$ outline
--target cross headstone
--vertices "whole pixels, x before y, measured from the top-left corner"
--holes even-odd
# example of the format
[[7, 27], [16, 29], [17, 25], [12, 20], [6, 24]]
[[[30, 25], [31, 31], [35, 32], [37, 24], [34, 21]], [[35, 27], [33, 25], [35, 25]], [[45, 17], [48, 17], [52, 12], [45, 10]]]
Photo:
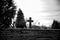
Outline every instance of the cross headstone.
[[28, 19], [30, 20], [26, 20], [29, 22], [29, 26], [31, 29], [31, 24], [33, 21], [31, 17]]

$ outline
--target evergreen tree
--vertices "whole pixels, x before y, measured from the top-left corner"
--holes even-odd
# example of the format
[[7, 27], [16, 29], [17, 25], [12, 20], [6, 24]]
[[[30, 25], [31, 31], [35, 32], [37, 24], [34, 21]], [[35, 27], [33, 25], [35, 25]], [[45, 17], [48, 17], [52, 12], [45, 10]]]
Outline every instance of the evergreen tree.
[[11, 18], [13, 18], [15, 13], [16, 13], [16, 7], [13, 2], [13, 0], [1, 0], [0, 3], [0, 28], [8, 28], [11, 23]]
[[54, 20], [52, 25], [52, 29], [60, 29], [60, 23], [58, 21]]
[[19, 9], [16, 22], [16, 27], [18, 28], [22, 28], [26, 27], [26, 22], [25, 22], [23, 13], [21, 9]]

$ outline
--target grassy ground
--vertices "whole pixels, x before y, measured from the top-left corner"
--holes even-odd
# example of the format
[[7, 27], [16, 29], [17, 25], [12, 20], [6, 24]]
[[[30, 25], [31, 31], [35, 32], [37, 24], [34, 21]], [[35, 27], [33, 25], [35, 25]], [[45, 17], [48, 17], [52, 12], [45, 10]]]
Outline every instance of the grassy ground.
[[54, 31], [54, 29], [46, 30], [34, 29], [23, 29], [19, 28], [17, 29], [5, 29], [0, 31], [0, 37], [1, 39], [0, 40], [58, 40], [60, 37], [59, 38], [60, 32], [60, 30], [55, 29]]

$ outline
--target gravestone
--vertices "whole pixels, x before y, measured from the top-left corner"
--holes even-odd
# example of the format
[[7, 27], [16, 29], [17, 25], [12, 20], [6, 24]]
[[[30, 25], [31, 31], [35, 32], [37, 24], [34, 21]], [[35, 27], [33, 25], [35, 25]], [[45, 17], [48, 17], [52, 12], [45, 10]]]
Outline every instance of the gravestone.
[[31, 29], [31, 24], [33, 21], [31, 17], [28, 19], [30, 20], [26, 20], [29, 22], [29, 26]]

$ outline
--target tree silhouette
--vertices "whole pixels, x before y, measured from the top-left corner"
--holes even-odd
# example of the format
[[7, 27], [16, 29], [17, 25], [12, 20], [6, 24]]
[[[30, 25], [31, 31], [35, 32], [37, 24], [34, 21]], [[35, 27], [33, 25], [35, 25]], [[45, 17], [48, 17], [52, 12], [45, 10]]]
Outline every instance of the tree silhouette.
[[16, 22], [16, 27], [18, 28], [22, 28], [26, 27], [26, 23], [24, 19], [24, 15], [21, 9], [19, 9]]
[[11, 23], [11, 18], [13, 18], [15, 13], [16, 13], [16, 7], [13, 2], [13, 0], [1, 0], [0, 3], [0, 28], [8, 28]]
[[54, 20], [52, 25], [52, 29], [60, 29], [60, 23], [58, 21]]

